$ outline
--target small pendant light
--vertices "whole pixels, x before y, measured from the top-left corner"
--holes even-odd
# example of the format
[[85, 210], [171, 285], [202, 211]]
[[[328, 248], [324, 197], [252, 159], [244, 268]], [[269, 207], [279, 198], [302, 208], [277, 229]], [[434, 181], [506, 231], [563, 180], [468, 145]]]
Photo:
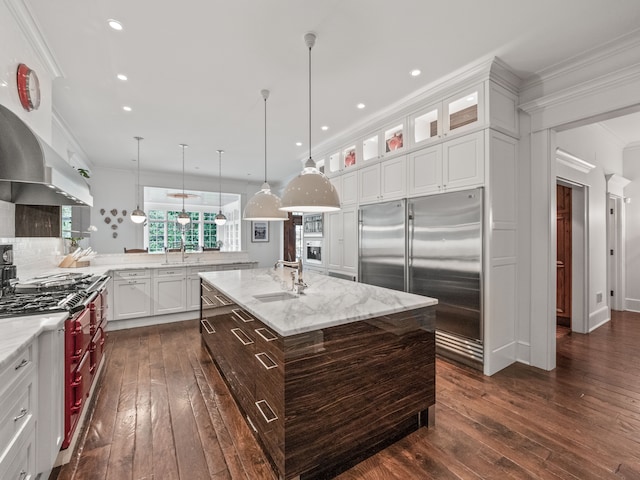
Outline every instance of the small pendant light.
[[139, 208], [140, 188], [140, 141], [143, 140], [143, 137], [137, 136], [133, 138], [137, 140], [137, 175], [136, 202], [137, 204], [136, 209], [131, 212], [130, 217], [133, 222], [139, 224], [145, 222], [146, 218], [145, 212]]
[[281, 201], [282, 205], [281, 210], [291, 212], [295, 211], [302, 212], [327, 212], [340, 210], [340, 200], [334, 186], [324, 174], [317, 169], [316, 164], [311, 155], [311, 52], [316, 40], [316, 35], [312, 33], [307, 33], [304, 38], [309, 51], [309, 157], [301, 173], [286, 186]]
[[222, 208], [221, 191], [221, 163], [222, 153], [224, 153], [224, 150], [217, 150], [219, 157], [219, 212], [216, 216], [214, 220], [215, 224], [219, 226], [226, 224], [227, 220], [226, 216], [222, 213], [221, 206]]
[[264, 126], [264, 143], [265, 147], [264, 152], [264, 182], [261, 188], [248, 202], [244, 210], [243, 215], [243, 220], [278, 221], [283, 221], [288, 220], [288, 216], [286, 212], [280, 210], [281, 204], [280, 198], [271, 192], [270, 186], [267, 181], [267, 101], [270, 91], [265, 89], [260, 91], [264, 101], [264, 115], [265, 119]]
[[181, 213], [177, 216], [177, 221], [180, 225], [185, 226], [189, 224], [191, 220], [189, 214], [185, 210], [185, 191], [184, 187], [185, 167], [185, 149], [189, 146], [186, 144], [179, 144], [182, 148], [182, 209]]

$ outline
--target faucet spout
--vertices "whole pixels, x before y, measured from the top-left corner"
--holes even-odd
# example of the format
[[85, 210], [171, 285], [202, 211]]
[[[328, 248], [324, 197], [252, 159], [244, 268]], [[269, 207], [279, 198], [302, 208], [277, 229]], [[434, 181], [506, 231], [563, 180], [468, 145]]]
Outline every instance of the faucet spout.
[[303, 266], [302, 261], [303, 260], [299, 259], [294, 262], [282, 260], [275, 261], [274, 268], [275, 270], [280, 265], [295, 268], [296, 270], [292, 272], [293, 286], [292, 288], [295, 293], [302, 294], [304, 293], [304, 289], [308, 285], [303, 281], [302, 274]]

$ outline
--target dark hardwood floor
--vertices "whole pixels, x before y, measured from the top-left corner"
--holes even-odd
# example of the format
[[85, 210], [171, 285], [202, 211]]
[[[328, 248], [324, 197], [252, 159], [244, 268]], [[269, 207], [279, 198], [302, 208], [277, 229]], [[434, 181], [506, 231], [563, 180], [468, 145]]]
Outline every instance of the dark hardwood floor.
[[[437, 384], [436, 427], [421, 429], [340, 475], [338, 480], [483, 479], [640, 479], [640, 314], [615, 313], [612, 321], [587, 336], [574, 333], [558, 336], [557, 368], [549, 373], [517, 363], [490, 378], [465, 367], [437, 360]], [[197, 321], [111, 332], [108, 339], [107, 362], [93, 415], [72, 462], [51, 474], [59, 480], [106, 479], [204, 480], [209, 479], [276, 479], [199, 338]]]

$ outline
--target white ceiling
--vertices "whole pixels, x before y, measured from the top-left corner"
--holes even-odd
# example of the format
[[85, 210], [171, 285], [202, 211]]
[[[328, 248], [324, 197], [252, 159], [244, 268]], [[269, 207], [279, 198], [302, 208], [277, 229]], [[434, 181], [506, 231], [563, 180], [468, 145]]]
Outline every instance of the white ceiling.
[[[54, 107], [95, 166], [135, 169], [136, 134], [146, 138], [141, 144], [141, 169], [181, 173], [181, 142], [191, 145], [186, 154], [186, 174], [218, 176], [217, 149], [224, 149], [222, 176], [262, 182], [264, 154], [264, 104], [259, 90], [266, 88], [272, 92], [268, 102], [268, 142], [269, 180], [274, 184], [297, 172], [308, 151], [308, 52], [302, 37], [311, 30], [319, 36], [312, 53], [313, 104], [312, 121], [313, 145], [323, 143], [437, 79], [480, 58], [497, 55], [523, 78], [628, 32], [640, 26], [640, 0], [441, 0], [235, 0], [231, 1], [209, 0], [156, 1], [148, 0], [25, 0], [64, 75], [54, 81]], [[639, 135], [616, 125], [621, 137], [635, 142]], [[116, 32], [107, 27], [107, 19], [121, 20], [125, 30]], [[416, 67], [424, 73], [415, 79], [408, 72]], [[124, 83], [115, 78], [119, 72], [130, 78]], [[123, 112], [123, 105], [131, 105], [133, 112]], [[360, 101], [367, 105], [362, 111], [355, 107]], [[331, 127], [324, 133], [321, 124]]]

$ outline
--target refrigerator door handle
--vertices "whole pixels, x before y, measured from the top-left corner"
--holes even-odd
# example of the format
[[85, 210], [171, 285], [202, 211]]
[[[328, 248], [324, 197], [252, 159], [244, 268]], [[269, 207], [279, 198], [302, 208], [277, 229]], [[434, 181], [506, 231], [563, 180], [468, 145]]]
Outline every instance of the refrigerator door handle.
[[406, 248], [407, 252], [406, 257], [406, 280], [405, 291], [409, 292], [413, 292], [413, 274], [412, 270], [413, 266], [413, 251], [414, 229], [414, 204], [408, 201], [407, 208], [407, 244]]

